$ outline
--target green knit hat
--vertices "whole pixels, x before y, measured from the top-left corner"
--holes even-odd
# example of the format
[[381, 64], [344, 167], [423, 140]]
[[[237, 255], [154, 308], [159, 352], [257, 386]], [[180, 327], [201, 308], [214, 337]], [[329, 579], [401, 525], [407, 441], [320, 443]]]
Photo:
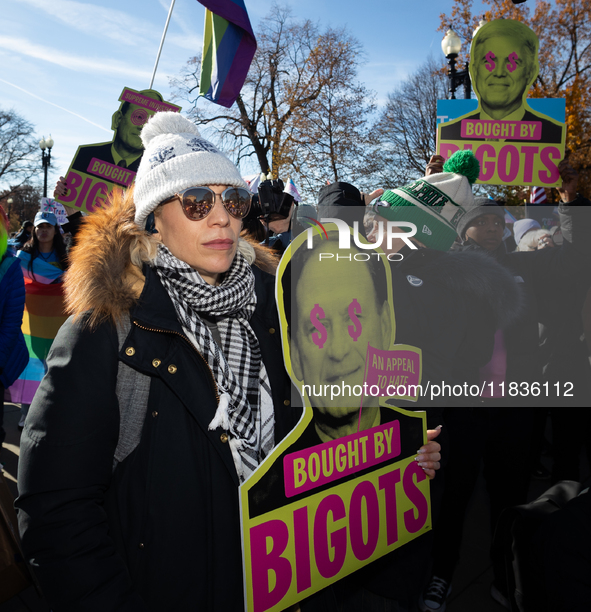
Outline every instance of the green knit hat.
[[471, 186], [479, 176], [480, 164], [470, 149], [454, 153], [444, 164], [444, 172], [432, 175], [418, 180], [404, 187], [386, 191], [374, 206], [375, 213], [390, 221], [402, 221], [414, 223], [418, 229], [415, 238], [427, 247], [446, 252], [450, 248], [457, 236], [457, 225], [464, 214], [475, 206]]

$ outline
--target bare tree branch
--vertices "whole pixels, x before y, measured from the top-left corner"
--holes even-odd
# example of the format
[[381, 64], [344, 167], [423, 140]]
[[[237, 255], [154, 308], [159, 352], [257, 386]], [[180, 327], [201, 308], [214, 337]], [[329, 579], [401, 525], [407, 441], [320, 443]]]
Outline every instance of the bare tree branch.
[[13, 110], [4, 111], [0, 109], [0, 184], [11, 185], [14, 190], [24, 184], [34, 175], [41, 170], [38, 144], [34, 132], [34, 126]]

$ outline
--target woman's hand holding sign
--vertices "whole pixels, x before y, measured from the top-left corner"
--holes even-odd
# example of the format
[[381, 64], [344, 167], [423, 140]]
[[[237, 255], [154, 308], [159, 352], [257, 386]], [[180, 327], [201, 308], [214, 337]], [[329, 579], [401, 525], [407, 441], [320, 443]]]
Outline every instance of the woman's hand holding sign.
[[440, 426], [433, 430], [427, 430], [427, 435], [429, 442], [421, 447], [418, 451], [419, 456], [415, 459], [429, 478], [432, 479], [436, 476], [436, 471], [440, 469], [441, 452], [441, 445], [434, 440], [440, 435], [442, 428], [441, 424]]
[[[55, 188], [53, 195], [54, 199], [58, 199], [68, 194], [68, 190], [66, 180], [63, 176], [60, 176]], [[77, 209], [70, 207], [66, 205], [63, 205], [67, 216], [69, 216], [77, 212]]]
[[430, 159], [425, 171], [425, 177], [435, 174], [443, 172], [443, 166], [445, 162], [445, 158], [440, 155], [433, 155]]
[[60, 176], [55, 188], [53, 196], [55, 200], [56, 199], [61, 197], [67, 195], [68, 191], [67, 187], [66, 180], [63, 176]]

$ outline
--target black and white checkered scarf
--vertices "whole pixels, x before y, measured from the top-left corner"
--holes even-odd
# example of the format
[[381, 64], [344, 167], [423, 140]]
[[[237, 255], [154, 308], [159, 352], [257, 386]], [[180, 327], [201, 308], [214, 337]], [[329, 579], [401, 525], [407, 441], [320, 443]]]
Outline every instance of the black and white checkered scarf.
[[[254, 274], [245, 258], [238, 252], [222, 283], [217, 286], [207, 284], [193, 268], [173, 255], [162, 243], [157, 250], [156, 270], [175, 307], [179, 321], [188, 337], [206, 359], [214, 375], [220, 394], [220, 400], [216, 414], [209, 427], [213, 429], [220, 427], [227, 431], [235, 465], [241, 482], [245, 481], [274, 446], [274, 415], [270, 384], [257, 339], [249, 323], [257, 303]], [[200, 313], [216, 321], [223, 345], [219, 347], [206, 324], [201, 320]]]

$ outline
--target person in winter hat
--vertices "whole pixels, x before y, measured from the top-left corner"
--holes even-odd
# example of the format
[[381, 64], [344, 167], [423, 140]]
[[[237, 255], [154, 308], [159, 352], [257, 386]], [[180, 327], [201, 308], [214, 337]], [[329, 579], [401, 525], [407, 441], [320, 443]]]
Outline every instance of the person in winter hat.
[[280, 327], [273, 304], [275, 256], [240, 239], [242, 220], [250, 207], [250, 195], [236, 167], [187, 120], [177, 113], [161, 112], [149, 120], [141, 134], [145, 151], [132, 189], [114, 192], [110, 205], [86, 218], [77, 236], [65, 282], [68, 307], [72, 316], [61, 328], [48, 361], [48, 371], [33, 402], [21, 442], [19, 520], [26, 559], [35, 561], [35, 572], [53, 610], [186, 610], [199, 605], [208, 610], [244, 610], [238, 490], [276, 443], [297, 421], [300, 414], [289, 406], [289, 382], [283, 366], [279, 334], [269, 333]]
[[524, 218], [516, 221], [513, 226], [514, 237], [516, 245], [518, 245], [525, 234], [533, 230], [541, 229], [541, 225], [537, 220], [533, 219]]
[[478, 245], [483, 249], [490, 252], [494, 252], [498, 249], [506, 250], [503, 242], [503, 238], [505, 227], [504, 208], [498, 205], [496, 201], [486, 197], [477, 197], [474, 201], [475, 206], [471, 211], [462, 218], [457, 228], [458, 235], [464, 245]]
[[376, 215], [373, 231], [368, 238], [371, 242], [375, 242], [380, 223], [391, 221], [398, 221], [415, 224], [416, 231], [411, 238], [423, 246], [441, 251], [447, 251], [456, 239], [458, 226], [464, 217], [474, 209], [474, 198], [471, 187], [478, 177], [481, 167], [471, 150], [457, 151], [444, 165], [443, 172], [424, 177], [406, 186], [385, 191], [373, 207], [373, 211]]
[[541, 227], [538, 221], [527, 218], [518, 220], [514, 224], [513, 229], [516, 246], [516, 251], [534, 251], [539, 249], [555, 247], [550, 231]]

